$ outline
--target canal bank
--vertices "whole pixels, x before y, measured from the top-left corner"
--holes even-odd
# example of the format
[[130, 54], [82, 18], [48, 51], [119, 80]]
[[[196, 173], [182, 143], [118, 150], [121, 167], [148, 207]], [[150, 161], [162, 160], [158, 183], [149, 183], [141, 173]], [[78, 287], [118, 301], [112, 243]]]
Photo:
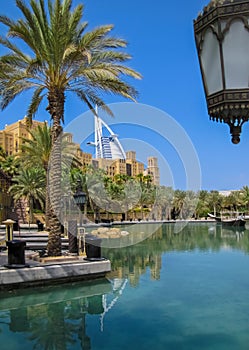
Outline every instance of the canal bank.
[[[66, 254], [68, 247], [68, 240], [65, 236], [62, 240], [64, 250], [63, 252], [64, 256], [57, 258], [40, 258], [42, 259], [33, 258], [39, 254], [33, 250], [39, 250], [40, 252], [46, 247], [48, 235], [46, 232], [28, 232], [24, 229], [19, 232], [14, 232], [13, 239], [25, 241], [25, 266], [9, 266], [7, 250], [0, 252], [0, 289], [15, 289], [33, 286], [40, 286], [68, 282], [66, 281], [89, 280], [104, 277], [107, 273], [111, 271], [111, 265], [110, 261], [104, 258], [94, 259], [86, 259], [82, 256], [74, 256]], [[148, 223], [163, 224], [164, 222], [153, 221]], [[113, 223], [122, 226], [128, 223], [126, 222], [122, 223]], [[149, 222], [140, 222], [138, 224], [146, 224]], [[169, 222], [173, 224], [177, 222]]]
[[111, 269], [111, 265], [110, 261], [104, 258], [88, 260], [86, 258], [79, 256], [64, 256], [57, 258], [34, 259], [35, 252], [25, 252], [25, 265], [23, 266], [8, 265], [8, 252], [0, 252], [0, 289], [3, 290], [23, 288], [37, 286], [41, 286], [75, 281], [84, 280], [91, 280], [104, 277]]

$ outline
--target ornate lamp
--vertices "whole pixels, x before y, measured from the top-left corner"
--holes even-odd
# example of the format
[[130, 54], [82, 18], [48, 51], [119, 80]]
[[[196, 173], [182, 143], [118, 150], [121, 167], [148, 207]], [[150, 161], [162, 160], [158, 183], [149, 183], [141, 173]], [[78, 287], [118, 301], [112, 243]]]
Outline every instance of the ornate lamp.
[[[81, 182], [79, 178], [77, 181], [76, 193], [73, 195], [75, 202], [81, 211], [82, 211], [86, 202], [86, 192], [85, 194], [82, 190]], [[82, 222], [80, 222], [81, 227], [82, 226]], [[82, 221], [81, 219], [80, 221]]]
[[81, 182], [79, 178], [77, 181], [76, 193], [73, 196], [76, 203], [79, 208], [82, 208], [82, 205], [83, 207], [86, 201], [86, 192], [85, 194], [82, 190]]
[[211, 120], [219, 122], [223, 122], [229, 125], [233, 143], [237, 145], [240, 141], [241, 126], [249, 119], [249, 0], [212, 0], [203, 10], [194, 21], [194, 27], [195, 39], [206, 99], [208, 111]]
[[[74, 254], [78, 255], [79, 251], [78, 240], [78, 233], [77, 220], [69, 220], [68, 223], [68, 232], [69, 252], [70, 254]], [[83, 208], [86, 201], [86, 195], [83, 191], [82, 193], [82, 188], [80, 179], [78, 179], [77, 182], [76, 191], [73, 195], [75, 202], [79, 208], [80, 210], [80, 226], [82, 226], [82, 214], [81, 212]], [[70, 198], [69, 196], [69, 200], [70, 202]]]

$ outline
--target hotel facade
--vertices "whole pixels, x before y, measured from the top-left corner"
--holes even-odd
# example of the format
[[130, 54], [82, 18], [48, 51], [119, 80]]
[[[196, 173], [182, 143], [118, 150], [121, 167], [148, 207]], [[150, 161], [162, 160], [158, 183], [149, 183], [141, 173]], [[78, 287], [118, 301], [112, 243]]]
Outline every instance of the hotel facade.
[[[95, 143], [93, 143], [96, 147], [95, 157], [90, 153], [83, 151], [78, 144], [75, 144], [77, 156], [82, 165], [83, 170], [88, 166], [92, 166], [96, 169], [103, 169], [106, 173], [107, 176], [113, 177], [118, 174], [131, 176], [134, 177], [141, 174], [146, 175], [150, 175], [152, 179], [152, 183], [156, 185], [160, 185], [160, 173], [157, 158], [151, 156], [147, 158], [148, 165], [146, 169], [144, 163], [140, 162], [136, 159], [136, 152], [133, 150], [124, 152], [122, 146], [117, 137], [105, 123], [104, 126], [107, 127], [110, 134], [109, 136], [104, 136], [101, 129], [103, 121], [98, 117], [97, 124], [98, 125], [97, 136], [95, 133]], [[44, 122], [33, 120], [31, 126], [27, 117], [24, 117], [23, 119], [9, 125], [5, 126], [4, 130], [0, 130], [0, 147], [5, 151], [8, 156], [12, 156], [16, 155], [20, 152], [23, 139], [31, 139], [30, 129], [34, 129], [39, 125], [43, 125]], [[69, 133], [66, 133], [68, 142], [73, 143], [73, 135]]]

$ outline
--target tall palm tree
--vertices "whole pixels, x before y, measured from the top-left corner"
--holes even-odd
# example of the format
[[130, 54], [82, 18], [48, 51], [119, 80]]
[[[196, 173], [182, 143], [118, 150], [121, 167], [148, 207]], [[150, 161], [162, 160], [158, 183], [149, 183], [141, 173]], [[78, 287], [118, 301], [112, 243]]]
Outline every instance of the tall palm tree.
[[10, 187], [9, 191], [13, 196], [15, 201], [22, 199], [26, 200], [28, 204], [29, 208], [30, 220], [32, 223], [33, 219], [33, 210], [35, 201], [38, 201], [42, 208], [44, 205], [45, 195], [44, 191], [45, 183], [45, 175], [43, 169], [39, 168], [28, 168], [26, 169], [22, 169], [13, 179], [14, 184]]
[[[79, 5], [72, 10], [72, 0], [47, 0], [48, 12], [44, 0], [29, 0], [29, 6], [25, 4], [23, 0], [16, 0], [16, 5], [22, 13], [22, 19], [16, 21], [9, 18], [4, 15], [0, 16], [0, 23], [4, 24], [8, 29], [7, 37], [0, 37], [0, 43], [10, 51], [0, 57], [0, 94], [1, 100], [0, 105], [3, 110], [22, 92], [32, 89], [33, 93], [28, 109], [27, 114], [30, 118], [34, 115], [44, 97], [49, 101], [47, 109], [50, 114], [52, 122], [52, 138], [53, 151], [50, 157], [49, 169], [50, 213], [50, 223], [51, 229], [48, 244], [48, 255], [61, 255], [61, 240], [60, 223], [58, 217], [60, 210], [61, 184], [61, 162], [60, 139], [62, 128], [61, 124], [64, 120], [64, 105], [68, 92], [74, 92], [92, 111], [95, 104], [112, 113], [100, 96], [101, 91], [120, 95], [126, 98], [134, 99], [138, 93], [134, 88], [123, 80], [123, 76], [129, 76], [135, 78], [141, 78], [140, 74], [123, 64], [131, 57], [122, 50], [128, 44], [122, 39], [112, 37], [108, 34], [113, 29], [112, 25], [101, 26], [86, 33], [87, 23], [82, 23], [83, 5]], [[27, 45], [19, 48], [16, 44], [16, 37]], [[22, 47], [29, 47], [26, 53]]]

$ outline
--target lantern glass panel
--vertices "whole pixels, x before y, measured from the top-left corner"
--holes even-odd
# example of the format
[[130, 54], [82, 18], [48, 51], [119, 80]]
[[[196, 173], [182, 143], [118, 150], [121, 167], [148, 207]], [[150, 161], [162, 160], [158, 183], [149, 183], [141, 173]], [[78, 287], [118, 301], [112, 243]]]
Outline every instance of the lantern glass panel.
[[77, 192], [74, 196], [75, 203], [78, 205], [83, 204], [85, 204], [86, 200], [86, 195], [85, 193], [80, 191], [81, 192]]
[[248, 88], [249, 84], [249, 33], [247, 29], [246, 29], [242, 20], [236, 19], [231, 24], [228, 32], [226, 32], [222, 47], [223, 47], [224, 66], [225, 72], [225, 84], [227, 89]]
[[221, 65], [219, 45], [218, 39], [211, 29], [208, 29], [204, 36], [203, 45], [201, 53], [201, 62], [207, 90], [206, 92], [208, 96], [209, 95], [218, 91], [222, 90], [222, 76]]

